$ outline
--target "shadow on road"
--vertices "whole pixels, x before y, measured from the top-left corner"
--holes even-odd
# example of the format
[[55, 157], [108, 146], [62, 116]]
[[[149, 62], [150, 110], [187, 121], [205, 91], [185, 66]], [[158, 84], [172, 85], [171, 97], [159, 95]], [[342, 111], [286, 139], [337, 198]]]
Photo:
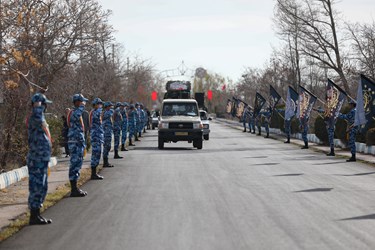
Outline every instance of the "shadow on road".
[[252, 166], [256, 166], [267, 165], [278, 165], [281, 163], [260, 163], [258, 164], [252, 164]]
[[326, 165], [335, 164], [339, 164], [348, 163], [345, 161], [335, 161], [333, 162], [316, 163], [311, 165]]
[[375, 172], [370, 172], [366, 173], [361, 173], [346, 175], [340, 175], [342, 174], [338, 175], [336, 176], [348, 176], [346, 177], [355, 176], [363, 176], [375, 174]]
[[305, 174], [302, 173], [293, 173], [289, 174], [285, 174], [277, 175], [272, 175], [275, 177], [281, 177], [296, 176], [301, 176]]
[[371, 214], [367, 215], [356, 217], [341, 219], [340, 221], [356, 220], [375, 220], [375, 214]]
[[297, 193], [310, 192], [331, 192], [329, 191], [333, 190], [333, 188], [314, 188], [316, 189], [311, 189], [296, 191], [293, 193]]

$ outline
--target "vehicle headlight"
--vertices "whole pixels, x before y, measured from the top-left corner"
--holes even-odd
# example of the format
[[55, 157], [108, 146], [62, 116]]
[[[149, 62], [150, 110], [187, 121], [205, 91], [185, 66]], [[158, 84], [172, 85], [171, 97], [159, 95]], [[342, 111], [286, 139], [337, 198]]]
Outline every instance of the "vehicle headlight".
[[203, 124], [201, 123], [194, 123], [193, 125], [193, 129], [203, 129]]
[[169, 127], [169, 123], [167, 122], [160, 122], [159, 124], [159, 128], [162, 129], [168, 129]]

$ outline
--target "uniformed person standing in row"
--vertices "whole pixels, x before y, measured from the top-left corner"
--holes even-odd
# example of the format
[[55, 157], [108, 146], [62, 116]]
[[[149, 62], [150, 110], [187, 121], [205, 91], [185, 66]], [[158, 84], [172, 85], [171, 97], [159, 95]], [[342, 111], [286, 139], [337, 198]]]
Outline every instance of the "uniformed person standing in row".
[[103, 101], [99, 98], [95, 98], [92, 103], [94, 109], [90, 113], [90, 132], [92, 149], [91, 162], [91, 180], [100, 180], [104, 177], [97, 174], [97, 167], [99, 164], [101, 156], [104, 134], [102, 123], [102, 111]]
[[125, 146], [126, 144], [127, 135], [128, 131], [128, 115], [127, 113], [129, 105], [127, 102], [124, 102], [121, 106], [121, 114], [123, 119], [122, 126], [121, 146], [121, 151], [128, 151]]
[[356, 102], [352, 100], [349, 103], [351, 110], [346, 114], [340, 114], [338, 118], [346, 120], [347, 124], [347, 133], [349, 133], [349, 140], [348, 144], [350, 148], [351, 152], [352, 155], [350, 159], [347, 160], [347, 162], [355, 162], [356, 160], [356, 148], [355, 141], [358, 127], [354, 125], [356, 109]]
[[114, 167], [114, 166], [110, 164], [108, 158], [111, 147], [112, 138], [113, 130], [113, 115], [114, 111], [113, 108], [113, 104], [109, 101], [108, 101], [104, 103], [103, 124], [104, 135], [103, 156], [103, 167], [107, 168], [108, 167]]
[[269, 129], [272, 113], [272, 107], [269, 107], [266, 109], [267, 110], [260, 113], [264, 118], [264, 123], [266, 134], [265, 138], [269, 138]]
[[143, 108], [143, 104], [141, 103], [140, 102], [138, 110], [139, 112], [139, 117], [140, 121], [139, 119], [138, 135], [140, 137], [142, 137], [143, 128], [144, 126], [145, 114]]
[[241, 117], [243, 124], [243, 132], [246, 132], [246, 128], [247, 124], [246, 126], [248, 120], [248, 116], [247, 109], [248, 109], [247, 106], [243, 112], [242, 117], [242, 119]]
[[302, 134], [302, 138], [304, 142], [304, 146], [300, 149], [308, 149], [308, 138], [307, 138], [309, 127], [309, 117], [304, 116], [300, 118], [300, 127]]
[[113, 125], [114, 143], [114, 159], [121, 159], [124, 157], [119, 156], [118, 152], [119, 148], [121, 132], [122, 128], [123, 118], [121, 112], [121, 106], [123, 106], [124, 105], [120, 102], [117, 102], [116, 105], [113, 116]]
[[48, 186], [48, 165], [50, 160], [52, 144], [48, 125], [45, 119], [44, 114], [48, 103], [53, 103], [42, 94], [37, 92], [32, 98], [31, 102], [32, 108], [32, 112], [26, 123], [28, 131], [28, 139], [29, 151], [27, 157], [27, 164], [29, 175], [29, 191], [28, 204], [30, 211], [30, 218], [29, 223], [30, 225], [41, 224], [47, 224], [52, 223], [52, 219], [46, 219], [40, 215], [40, 209], [43, 205], [43, 203], [47, 194]]
[[247, 132], [254, 134], [255, 134], [255, 125], [254, 110], [250, 109], [249, 112], [249, 131]]
[[70, 161], [69, 174], [69, 178], [71, 186], [71, 197], [82, 197], [87, 195], [87, 192], [82, 190], [77, 187], [77, 182], [79, 179], [83, 161], [84, 151], [86, 146], [85, 141], [85, 130], [83, 121], [82, 116], [87, 100], [82, 94], [75, 94], [73, 97], [73, 101], [74, 107], [69, 113], [67, 117], [68, 127], [69, 125], [68, 140], [69, 149], [71, 156]]
[[291, 129], [291, 119], [293, 118], [287, 118], [289, 119], [285, 119], [284, 124], [286, 137], [286, 141], [283, 143], [290, 143]]
[[133, 136], [135, 136], [136, 132], [136, 119], [137, 113], [133, 104], [131, 104], [128, 113], [128, 118], [129, 136], [129, 146], [134, 146], [136, 145], [132, 143]]
[[136, 120], [135, 137], [135, 141], [140, 141], [139, 138], [140, 132], [139, 134], [140, 130], [140, 125], [141, 127], [140, 123], [141, 119], [140, 118], [140, 109], [138, 101], [135, 105], [135, 110], [137, 115], [136, 116]]
[[[324, 118], [324, 122], [326, 126], [328, 136], [328, 140], [330, 147], [330, 152], [325, 155], [330, 156], [335, 156], [334, 147], [334, 138], [335, 126], [336, 120], [331, 122], [329, 118]], [[325, 112], [325, 110], [320, 107], [317, 109], [312, 109], [319, 113], [324, 114]]]
[[258, 134], [257, 135], [261, 136], [261, 116], [262, 115], [258, 114], [255, 119], [255, 122], [258, 130]]

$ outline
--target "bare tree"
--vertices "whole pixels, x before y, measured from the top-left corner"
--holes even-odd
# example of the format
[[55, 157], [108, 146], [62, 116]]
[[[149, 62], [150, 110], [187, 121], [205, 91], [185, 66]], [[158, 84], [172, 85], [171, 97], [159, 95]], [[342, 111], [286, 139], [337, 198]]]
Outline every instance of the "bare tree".
[[[277, 33], [281, 39], [285, 41], [287, 46], [284, 55], [290, 63], [290, 67], [289, 67], [292, 71], [294, 79], [292, 84], [296, 87], [301, 84], [301, 72], [300, 63], [299, 40], [299, 34], [301, 28], [297, 19], [298, 11], [297, 5], [295, 0], [277, 0], [275, 7], [275, 13], [273, 18], [277, 31]], [[295, 15], [291, 15], [285, 11], [286, 6]]]
[[359, 70], [363, 73], [375, 79], [375, 23], [374, 21], [370, 24], [347, 24], [347, 28], [351, 36], [353, 42], [352, 45], [354, 51], [353, 58], [358, 62]]
[[299, 28], [298, 31], [298, 42], [300, 43], [299, 50], [304, 56], [313, 58], [318, 62], [335, 71], [338, 75], [346, 91], [351, 93], [344, 71], [344, 67], [341, 52], [341, 46], [337, 30], [338, 13], [334, 9], [335, 0], [302, 0], [293, 2], [289, 1], [278, 0], [278, 7], [281, 12], [291, 20], [296, 20]]

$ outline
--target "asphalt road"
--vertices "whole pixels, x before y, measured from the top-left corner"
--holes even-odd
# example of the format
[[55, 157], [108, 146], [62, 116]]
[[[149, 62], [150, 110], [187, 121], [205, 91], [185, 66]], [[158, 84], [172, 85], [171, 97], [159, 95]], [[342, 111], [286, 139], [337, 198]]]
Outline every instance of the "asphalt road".
[[166, 144], [165, 150], [157, 150], [157, 131], [148, 132], [134, 150], [126, 152], [126, 159], [114, 161], [116, 168], [102, 170], [105, 180], [88, 182], [83, 188], [90, 194], [84, 198], [66, 198], [43, 214], [53, 219], [53, 224], [46, 226], [27, 226], [12, 238], [0, 244], [0, 249], [128, 249], [132, 250], [145, 249], [159, 250], [198, 249], [289, 249], [375, 249], [375, 168], [361, 163], [346, 163], [344, 159], [327, 157], [311, 150], [302, 150], [295, 145], [287, 145], [282, 142], [252, 135], [213, 122], [210, 141], [205, 141], [202, 150], [193, 149], [188, 143]]

